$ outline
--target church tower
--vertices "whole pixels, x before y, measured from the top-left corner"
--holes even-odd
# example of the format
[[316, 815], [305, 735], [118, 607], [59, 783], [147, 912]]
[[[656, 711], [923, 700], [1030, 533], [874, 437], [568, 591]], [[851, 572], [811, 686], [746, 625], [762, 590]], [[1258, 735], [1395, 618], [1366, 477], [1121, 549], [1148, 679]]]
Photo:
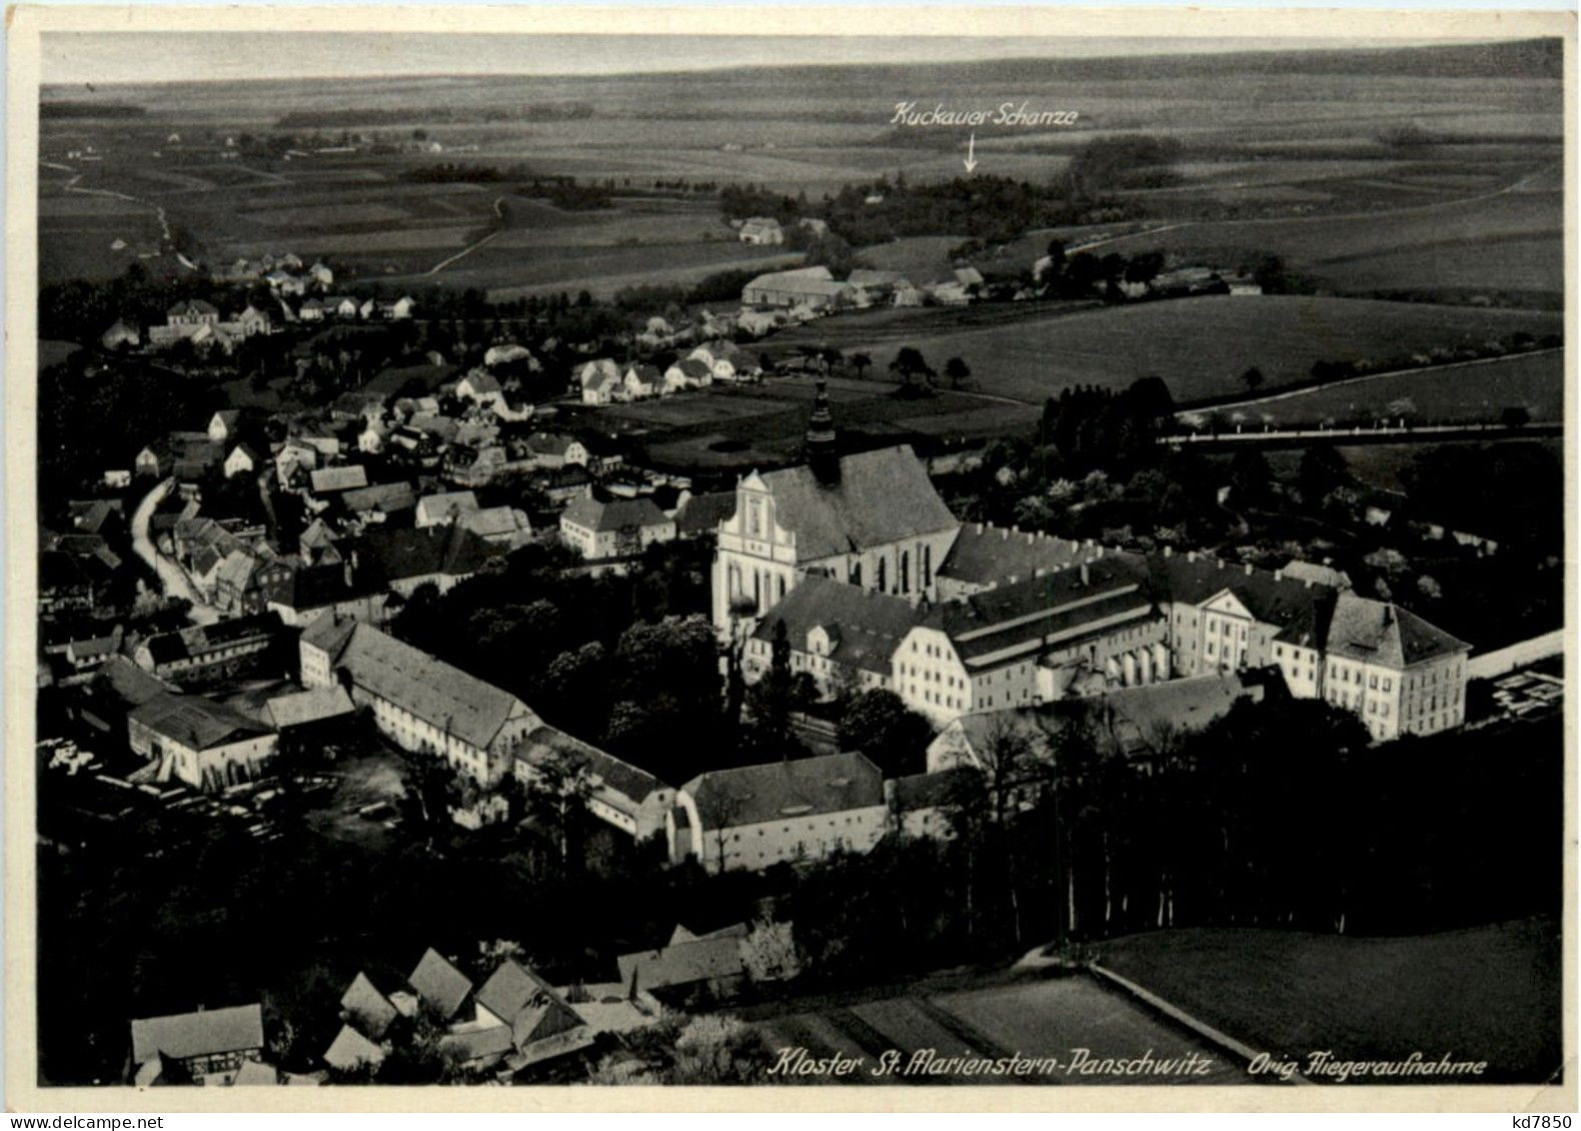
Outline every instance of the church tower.
[[817, 382], [817, 390], [807, 430], [804, 452], [807, 465], [819, 483], [825, 486], [838, 485], [840, 477], [840, 462], [836, 433], [828, 396], [826, 379], [820, 377]]

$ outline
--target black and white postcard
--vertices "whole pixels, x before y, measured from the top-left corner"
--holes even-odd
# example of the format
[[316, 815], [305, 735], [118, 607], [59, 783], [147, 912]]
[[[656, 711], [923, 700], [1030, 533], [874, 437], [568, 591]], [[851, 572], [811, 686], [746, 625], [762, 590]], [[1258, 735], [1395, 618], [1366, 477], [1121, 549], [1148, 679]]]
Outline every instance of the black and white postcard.
[[618, 1108], [841, 1109], [1574, 1110], [1571, 681], [1574, 245], [1574, 13], [1293, 12], [779, 9], [21, 9], [10, 14], [7, 453], [8, 1107], [22, 1111]]

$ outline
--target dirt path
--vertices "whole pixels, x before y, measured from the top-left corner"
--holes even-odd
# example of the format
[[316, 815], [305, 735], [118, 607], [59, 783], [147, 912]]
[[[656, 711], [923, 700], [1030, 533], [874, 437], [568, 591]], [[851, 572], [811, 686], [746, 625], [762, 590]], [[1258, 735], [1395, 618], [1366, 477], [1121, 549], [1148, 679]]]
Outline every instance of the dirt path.
[[149, 528], [153, 513], [174, 486], [174, 479], [166, 479], [151, 490], [135, 509], [131, 523], [133, 551], [157, 573], [166, 596], [184, 598], [191, 602], [190, 619], [199, 624], [210, 624], [219, 619], [218, 613], [202, 599], [178, 565], [159, 553], [150, 536]]
[[[499, 236], [506, 229], [502, 226], [492, 230], [478, 240], [437, 264], [424, 273], [425, 276], [433, 276]], [[497, 218], [503, 223], [503, 196], [498, 196], [491, 204]]]

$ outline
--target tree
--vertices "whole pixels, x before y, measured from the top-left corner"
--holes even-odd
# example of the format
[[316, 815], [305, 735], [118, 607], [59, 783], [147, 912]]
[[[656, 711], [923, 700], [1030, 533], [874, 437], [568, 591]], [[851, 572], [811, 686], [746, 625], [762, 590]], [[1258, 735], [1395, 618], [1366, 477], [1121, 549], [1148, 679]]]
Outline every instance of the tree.
[[1246, 386], [1249, 392], [1254, 392], [1264, 384], [1264, 376], [1258, 367], [1253, 366], [1249, 368], [1242, 374], [1241, 379]]
[[856, 695], [845, 708], [838, 722], [837, 735], [841, 750], [857, 750], [868, 756], [890, 777], [922, 772], [927, 746], [933, 736], [933, 729], [925, 717], [905, 705], [899, 695], [887, 689], [873, 688]]
[[1272, 472], [1264, 453], [1255, 449], [1240, 449], [1232, 457], [1229, 470], [1229, 484], [1232, 490], [1233, 505], [1257, 505], [1267, 499], [1272, 481]]
[[681, 1031], [676, 1041], [673, 1060], [665, 1077], [667, 1083], [674, 1085], [707, 1086], [750, 1084], [764, 1081], [771, 1058], [769, 1049], [761, 1031], [733, 1017], [706, 1015], [692, 1018]]
[[1350, 477], [1346, 461], [1336, 448], [1328, 444], [1319, 444], [1307, 448], [1303, 453], [1298, 469], [1297, 482], [1303, 503], [1310, 509], [1318, 507], [1331, 492], [1348, 484]]
[[749, 978], [756, 983], [792, 980], [802, 972], [805, 960], [795, 942], [792, 923], [778, 921], [758, 920], [741, 943], [741, 956]]
[[864, 378], [866, 370], [873, 364], [871, 356], [863, 352], [857, 352], [850, 355], [849, 363], [856, 371], [859, 380]]
[[951, 387], [959, 390], [970, 376], [971, 370], [961, 357], [952, 357], [946, 363], [944, 369], [945, 376], [950, 380]]
[[1501, 424], [1508, 428], [1520, 428], [1530, 423], [1530, 411], [1523, 406], [1509, 406], [1502, 410], [1500, 417]]
[[582, 853], [589, 817], [587, 805], [595, 789], [587, 757], [571, 749], [555, 749], [533, 764], [532, 780], [527, 790], [526, 801], [529, 814], [540, 822], [557, 848], [562, 869], [568, 875], [580, 872], [583, 862]]
[[921, 352], [914, 347], [907, 346], [900, 349], [888, 369], [900, 378], [904, 386], [912, 387], [920, 378], [930, 384], [936, 373], [927, 363]]

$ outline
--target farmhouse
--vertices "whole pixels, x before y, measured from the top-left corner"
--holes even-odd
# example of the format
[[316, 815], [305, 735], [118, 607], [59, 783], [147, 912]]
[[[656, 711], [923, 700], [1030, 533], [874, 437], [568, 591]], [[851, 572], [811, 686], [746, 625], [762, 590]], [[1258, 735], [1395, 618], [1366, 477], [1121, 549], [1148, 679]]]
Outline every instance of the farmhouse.
[[123, 318], [114, 323], [101, 335], [100, 342], [104, 349], [113, 351], [124, 346], [134, 348], [141, 344], [141, 335], [136, 325]]
[[672, 365], [664, 372], [662, 392], [667, 394], [689, 389], [697, 389], [704, 388], [712, 384], [714, 376], [713, 365], [698, 358], [685, 358]]
[[558, 468], [570, 465], [586, 466], [589, 461], [589, 453], [586, 447], [573, 436], [566, 433], [540, 431], [528, 436], [526, 446], [535, 465], [547, 468]]
[[850, 284], [835, 281], [828, 267], [819, 266], [796, 269], [757, 276], [743, 287], [741, 302], [745, 306], [760, 306], [790, 308], [804, 305], [816, 309], [828, 308], [841, 296], [849, 296], [851, 292]]
[[747, 969], [742, 954], [742, 941], [747, 933], [747, 925], [738, 923], [698, 936], [679, 925], [664, 948], [619, 955], [616, 962], [621, 984], [629, 989], [657, 991], [670, 1001], [688, 1005], [693, 999], [728, 1000], [742, 988], [747, 978]]
[[675, 521], [661, 512], [651, 498], [642, 497], [634, 499], [617, 499], [607, 503], [590, 498], [575, 499], [561, 515], [560, 527], [563, 539], [589, 560], [637, 555], [653, 542], [668, 541], [675, 539]]
[[230, 1084], [246, 1064], [261, 1062], [265, 1045], [261, 1005], [254, 1004], [132, 1020], [129, 1082], [143, 1087], [158, 1083], [190, 1082], [203, 1085]]
[[694, 858], [711, 873], [735, 869], [761, 870], [777, 863], [819, 859], [835, 851], [867, 852], [887, 832], [887, 813], [880, 770], [861, 753], [844, 753], [703, 773], [681, 788], [665, 823], [670, 859], [675, 865]]
[[784, 242], [785, 236], [780, 222], [772, 218], [755, 217], [744, 221], [739, 230], [740, 242], [757, 245], [778, 245]]
[[280, 635], [281, 625], [277, 618], [267, 612], [201, 625], [194, 625], [175, 631], [152, 635], [138, 644], [133, 657], [138, 666], [162, 679], [181, 682], [215, 678], [236, 673], [253, 658], [268, 650]]
[[574, 382], [580, 389], [583, 403], [594, 405], [610, 404], [623, 384], [623, 375], [621, 369], [613, 360], [605, 358], [585, 363], [575, 371]]

